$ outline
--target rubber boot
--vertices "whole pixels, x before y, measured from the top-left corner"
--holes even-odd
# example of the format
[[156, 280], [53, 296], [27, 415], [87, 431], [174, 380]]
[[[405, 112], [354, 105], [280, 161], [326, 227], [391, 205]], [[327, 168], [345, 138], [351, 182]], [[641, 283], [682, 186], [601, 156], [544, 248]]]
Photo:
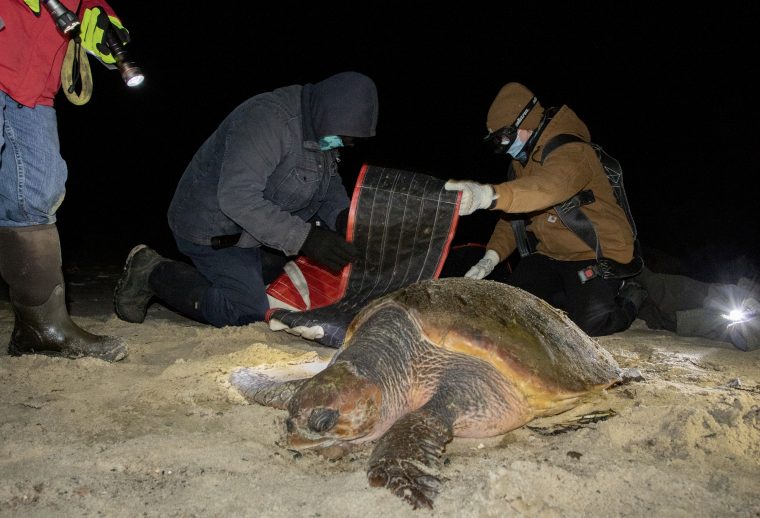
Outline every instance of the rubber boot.
[[159, 264], [151, 273], [149, 279], [149, 284], [153, 294], [163, 303], [180, 314], [195, 321], [208, 324], [208, 320], [204, 316], [201, 306], [203, 298], [210, 286], [210, 282], [193, 266], [179, 261], [167, 261]]
[[8, 284], [11, 303], [15, 314], [15, 322], [8, 350], [11, 355], [40, 354], [70, 358], [93, 357], [112, 362], [123, 359], [128, 353], [126, 345], [120, 337], [94, 335], [82, 329], [70, 319], [65, 299], [65, 287], [61, 265], [60, 241], [56, 226], [52, 224], [26, 227], [0, 227], [0, 274]]
[[143, 243], [134, 247], [130, 252], [126, 260], [124, 268], [115, 288], [113, 302], [115, 314], [121, 319], [133, 323], [143, 323], [148, 307], [154, 294], [149, 284], [149, 278], [154, 269], [161, 263], [169, 261]]

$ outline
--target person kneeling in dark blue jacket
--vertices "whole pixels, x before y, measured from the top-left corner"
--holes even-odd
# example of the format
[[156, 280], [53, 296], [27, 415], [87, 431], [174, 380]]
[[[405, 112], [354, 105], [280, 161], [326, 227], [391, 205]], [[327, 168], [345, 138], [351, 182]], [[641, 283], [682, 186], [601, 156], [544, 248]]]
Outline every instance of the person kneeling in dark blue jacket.
[[179, 250], [191, 260], [193, 265], [165, 258], [143, 243], [131, 249], [114, 294], [114, 309], [119, 318], [129, 322], [143, 323], [150, 301], [155, 297], [170, 308], [191, 319], [219, 327], [243, 325], [264, 320], [269, 304], [265, 288], [291, 256], [303, 255], [337, 272], [353, 259], [356, 249], [344, 238], [349, 199], [338, 170], [340, 147], [353, 145], [353, 139], [374, 137], [378, 118], [378, 97], [375, 82], [363, 74], [350, 71], [339, 73], [314, 84], [285, 86], [250, 98], [234, 109], [197, 151], [180, 179], [168, 211], [168, 221]]

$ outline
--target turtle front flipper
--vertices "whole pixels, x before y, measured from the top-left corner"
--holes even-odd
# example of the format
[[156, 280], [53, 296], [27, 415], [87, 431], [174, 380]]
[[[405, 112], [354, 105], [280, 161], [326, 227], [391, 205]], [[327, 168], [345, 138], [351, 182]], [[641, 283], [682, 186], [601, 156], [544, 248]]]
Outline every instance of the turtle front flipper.
[[452, 426], [443, 421], [440, 415], [431, 412], [423, 408], [400, 419], [380, 438], [372, 453], [369, 464], [368, 477], [371, 487], [385, 487], [412, 505], [414, 509], [425, 507], [432, 509], [434, 500], [438, 493], [441, 482], [439, 475], [441, 463], [440, 459], [446, 444], [452, 440], [453, 436]]
[[230, 376], [230, 383], [244, 398], [250, 402], [279, 409], [286, 409], [289, 401], [298, 389], [309, 378], [284, 381], [263, 372], [259, 369], [253, 368], [241, 368], [232, 372]]

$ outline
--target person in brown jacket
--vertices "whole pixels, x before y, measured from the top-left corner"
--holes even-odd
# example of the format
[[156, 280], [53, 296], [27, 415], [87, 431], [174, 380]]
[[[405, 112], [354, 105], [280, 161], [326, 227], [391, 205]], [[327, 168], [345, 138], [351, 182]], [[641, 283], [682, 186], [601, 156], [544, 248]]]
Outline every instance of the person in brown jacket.
[[[507, 182], [491, 185], [465, 180], [448, 180], [446, 189], [462, 191], [459, 215], [464, 216], [481, 209], [500, 210], [502, 214], [487, 245], [484, 257], [466, 273], [466, 277], [481, 279], [489, 275], [497, 264], [505, 260], [519, 247], [522, 256], [505, 282], [526, 290], [567, 312], [569, 317], [591, 336], [607, 335], [627, 329], [636, 317], [638, 306], [647, 294], [634, 284], [620, 295], [624, 276], [599, 266], [616, 265], [622, 270], [634, 263], [635, 232], [617, 201], [602, 164], [590, 142], [590, 131], [569, 106], [544, 109], [530, 89], [511, 81], [500, 89], [487, 114], [488, 138], [494, 143], [496, 152], [509, 155], [511, 161]], [[555, 207], [575, 197], [581, 206], [579, 210], [592, 225], [597, 244], [595, 250], [566, 225]], [[576, 140], [556, 147], [547, 156], [543, 156], [544, 147], [556, 135], [572, 134]], [[533, 247], [519, 236], [534, 236]], [[527, 232], [515, 233], [521, 220]]]

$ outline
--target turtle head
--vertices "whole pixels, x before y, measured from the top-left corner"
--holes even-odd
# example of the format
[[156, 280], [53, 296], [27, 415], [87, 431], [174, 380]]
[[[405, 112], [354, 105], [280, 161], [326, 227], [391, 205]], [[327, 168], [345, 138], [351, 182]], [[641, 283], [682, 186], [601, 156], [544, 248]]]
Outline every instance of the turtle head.
[[374, 382], [358, 374], [352, 365], [344, 362], [337, 362], [308, 380], [293, 396], [288, 405], [289, 416], [286, 421], [288, 445], [297, 449], [316, 449], [326, 457], [335, 458], [340, 457], [350, 449], [351, 444], [371, 440], [379, 422], [382, 397], [379, 386]]

